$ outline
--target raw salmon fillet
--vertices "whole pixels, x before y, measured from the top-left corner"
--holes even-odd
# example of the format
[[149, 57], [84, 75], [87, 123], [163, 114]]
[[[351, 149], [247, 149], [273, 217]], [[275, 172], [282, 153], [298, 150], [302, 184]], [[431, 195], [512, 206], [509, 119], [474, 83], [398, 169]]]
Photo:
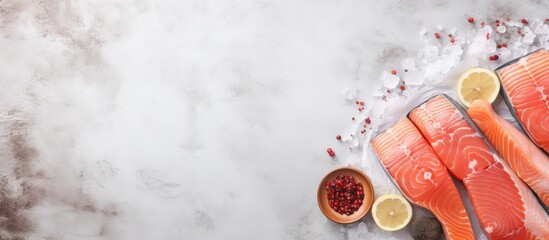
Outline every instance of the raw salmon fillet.
[[468, 114], [482, 132], [495, 148], [499, 154], [519, 177], [535, 192], [536, 192], [544, 204], [549, 207], [549, 157], [526, 137], [526, 136], [507, 121], [499, 116], [493, 109], [491, 105], [488, 101], [479, 99], [474, 101], [468, 110]]
[[463, 181], [480, 224], [489, 239], [549, 239], [549, 217], [530, 190], [509, 168], [499, 157], [476, 129], [474, 124], [465, 118], [466, 114], [456, 107], [449, 98], [443, 95], [437, 95], [410, 112], [409, 117], [431, 145], [437, 155], [454, 176]]
[[390, 175], [395, 181], [405, 196], [414, 203], [431, 211], [442, 225], [447, 239], [475, 239], [468, 216], [458, 192], [447, 170], [442, 164], [429, 144], [414, 125], [407, 119], [403, 119], [385, 131], [381, 133], [372, 140], [373, 147], [382, 164]]
[[540, 50], [524, 57], [508, 65], [505, 65], [496, 71], [500, 78], [506, 99], [511, 111], [517, 119], [521, 126], [534, 142], [537, 145], [549, 153], [549, 52], [545, 50]]

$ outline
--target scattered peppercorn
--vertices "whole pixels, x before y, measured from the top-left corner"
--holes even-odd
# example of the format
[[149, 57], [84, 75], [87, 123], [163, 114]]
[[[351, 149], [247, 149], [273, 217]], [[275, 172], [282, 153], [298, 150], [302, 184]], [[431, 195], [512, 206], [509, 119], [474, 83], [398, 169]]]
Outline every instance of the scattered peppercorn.
[[397, 73], [397, 71], [393, 69], [391, 72], [391, 74], [396, 75]]
[[440, 39], [440, 34], [437, 32], [434, 34], [435, 38]]
[[335, 156], [335, 152], [330, 148], [327, 149], [327, 153], [328, 153], [330, 157], [334, 157]]
[[474, 23], [474, 18], [470, 17], [468, 19], [469, 24], [470, 23]]
[[341, 141], [342, 138], [341, 135], [337, 135], [336, 138], [337, 140]]
[[528, 25], [528, 21], [527, 20], [523, 18], [522, 20], [521, 18], [521, 23], [526, 24], [524, 25]]
[[401, 85], [403, 86], [400, 86], [401, 91], [404, 91], [406, 89], [405, 86]]
[[362, 106], [366, 105], [365, 104], [362, 100], [359, 104]]
[[451, 43], [455, 43], [455, 39], [453, 38], [451, 38], [450, 41]]
[[368, 124], [372, 123], [371, 122], [370, 118], [369, 117], [365, 119], [365, 123]]
[[352, 117], [353, 122], [355, 119], [355, 117]]

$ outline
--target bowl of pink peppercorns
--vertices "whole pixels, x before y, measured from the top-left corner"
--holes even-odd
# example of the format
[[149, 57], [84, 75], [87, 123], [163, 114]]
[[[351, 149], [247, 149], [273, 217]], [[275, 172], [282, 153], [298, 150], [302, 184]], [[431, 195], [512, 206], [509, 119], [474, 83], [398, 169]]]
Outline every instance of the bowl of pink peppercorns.
[[374, 201], [374, 190], [369, 178], [359, 169], [351, 167], [340, 167], [326, 174], [319, 185], [317, 195], [317, 199], [319, 207], [323, 214], [329, 219], [337, 223], [346, 224], [357, 222], [367, 214], [371, 207]]

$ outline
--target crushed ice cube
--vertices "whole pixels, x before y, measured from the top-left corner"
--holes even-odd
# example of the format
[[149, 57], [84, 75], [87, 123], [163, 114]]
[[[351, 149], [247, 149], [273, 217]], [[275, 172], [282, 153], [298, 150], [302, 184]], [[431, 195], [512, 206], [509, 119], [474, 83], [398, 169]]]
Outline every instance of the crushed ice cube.
[[545, 24], [539, 24], [539, 25], [535, 27], [534, 32], [536, 34], [548, 34], [549, 32], [549, 26]]
[[511, 50], [507, 48], [502, 48], [500, 51], [500, 56], [502, 59], [503, 60], [510, 60], [510, 59], [512, 55]]
[[501, 33], [505, 33], [506, 31], [506, 27], [502, 25], [501, 25], [496, 28], [497, 32]]
[[494, 42], [493, 37], [488, 38], [487, 40], [487, 35], [492, 35], [492, 29], [490, 26], [486, 26], [478, 30], [470, 45], [469, 44], [468, 53], [470, 55], [472, 55], [491, 54], [497, 51], [495, 40]]
[[418, 86], [423, 84], [425, 79], [423, 76], [423, 72], [417, 71], [409, 71], [402, 74], [403, 75], [403, 79], [406, 83], [406, 85]]
[[406, 70], [414, 70], [416, 69], [415, 62], [413, 58], [406, 58], [401, 61], [402, 68]]
[[463, 54], [463, 50], [461, 46], [457, 45], [453, 45], [445, 49], [445, 53], [451, 57], [458, 57], [462, 55]]
[[524, 25], [519, 21], [513, 20], [509, 21], [508, 21], [505, 23], [509, 26], [515, 26], [519, 27]]
[[351, 147], [355, 148], [353, 147], [358, 147], [359, 145], [359, 140], [356, 138], [352, 138], [351, 143], [350, 141]]
[[401, 79], [397, 76], [390, 73], [386, 71], [384, 71], [382, 75], [382, 79], [383, 85], [387, 88], [391, 88], [389, 89], [395, 88], [398, 84], [400, 80]]
[[524, 30], [525, 31], [524, 36], [522, 40], [525, 44], [532, 44], [536, 35], [527, 27], [525, 27]]
[[426, 63], [435, 61], [438, 57], [439, 53], [439, 50], [437, 46], [433, 45], [427, 45], [419, 51], [418, 55], [422, 58], [423, 58], [424, 62]]

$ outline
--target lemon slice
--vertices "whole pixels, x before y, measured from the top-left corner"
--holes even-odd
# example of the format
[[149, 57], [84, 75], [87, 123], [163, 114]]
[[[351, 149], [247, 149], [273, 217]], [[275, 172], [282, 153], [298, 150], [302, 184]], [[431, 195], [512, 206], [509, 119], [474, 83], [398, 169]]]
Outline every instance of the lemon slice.
[[391, 194], [385, 194], [378, 198], [374, 203], [372, 209], [372, 216], [377, 226], [384, 230], [389, 231], [395, 231], [399, 230], [403, 228], [410, 222], [412, 215], [412, 210], [411, 206], [406, 199], [399, 195]]
[[497, 98], [500, 88], [500, 84], [497, 77], [493, 71], [487, 69], [481, 68], [472, 68], [467, 71], [461, 76], [459, 80], [456, 88], [457, 94], [461, 103], [467, 107], [476, 99], [484, 99], [492, 103]]

